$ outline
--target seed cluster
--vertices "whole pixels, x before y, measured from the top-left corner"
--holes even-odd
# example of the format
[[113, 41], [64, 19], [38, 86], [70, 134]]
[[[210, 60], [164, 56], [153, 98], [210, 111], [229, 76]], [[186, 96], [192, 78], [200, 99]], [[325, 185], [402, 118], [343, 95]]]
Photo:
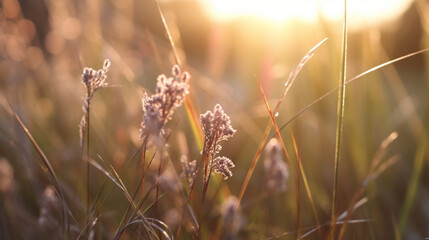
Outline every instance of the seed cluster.
[[233, 136], [236, 130], [232, 129], [230, 117], [225, 113], [221, 105], [217, 104], [215, 107], [213, 112], [208, 111], [200, 116], [200, 121], [205, 134], [205, 148], [204, 150], [213, 156], [218, 153], [222, 148], [220, 142], [228, 139]]
[[200, 116], [200, 122], [204, 131], [205, 135], [204, 146], [203, 153], [207, 154], [209, 161], [208, 168], [210, 173], [213, 171], [219, 173], [223, 175], [224, 179], [226, 179], [232, 176], [232, 172], [228, 169], [234, 167], [233, 162], [229, 159], [225, 157], [219, 157], [215, 158], [215, 156], [222, 148], [220, 142], [228, 139], [233, 136], [236, 131], [232, 128], [231, 123], [230, 117], [225, 113], [221, 105], [217, 104], [214, 108], [214, 112], [208, 111]]
[[83, 139], [85, 134], [85, 130], [87, 125], [87, 119], [89, 112], [90, 102], [93, 97], [95, 93], [98, 89], [103, 88], [110, 85], [106, 82], [107, 77], [106, 73], [109, 71], [111, 64], [110, 60], [106, 59], [103, 65], [103, 69], [95, 70], [91, 68], [84, 68], [82, 75], [82, 82], [86, 87], [87, 91], [85, 97], [83, 98], [83, 102], [82, 109], [84, 113], [81, 120], [79, 127], [80, 139], [80, 145], [83, 146]]
[[163, 74], [158, 76], [155, 94], [149, 97], [146, 93], [142, 99], [143, 117], [140, 132], [140, 137], [149, 136], [149, 135], [160, 136], [163, 132], [163, 128], [166, 122], [171, 119], [175, 109], [180, 106], [181, 106], [186, 97], [189, 93], [189, 83], [190, 76], [188, 72], [182, 72], [179, 66], [175, 65], [172, 69], [172, 77], [167, 77]]

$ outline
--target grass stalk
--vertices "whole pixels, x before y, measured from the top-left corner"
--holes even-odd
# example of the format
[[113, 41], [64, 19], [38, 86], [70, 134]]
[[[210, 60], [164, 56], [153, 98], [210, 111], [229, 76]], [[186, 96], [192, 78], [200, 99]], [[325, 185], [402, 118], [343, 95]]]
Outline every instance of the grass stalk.
[[53, 186], [56, 193], [61, 200], [62, 208], [62, 214], [63, 222], [62, 229], [65, 239], [68, 239], [69, 235], [68, 231], [70, 227], [69, 228], [68, 214], [71, 214], [70, 210], [67, 205], [67, 203], [62, 190], [60, 184], [59, 180], [50, 162], [45, 154], [28, 129], [22, 120], [12, 108], [9, 103], [10, 113], [13, 115], [23, 130], [35, 149], [38, 154], [42, 160], [41, 165], [48, 179]]
[[297, 143], [294, 135], [292, 130], [291, 134], [292, 140], [294, 147], [295, 153], [297, 157], [297, 165], [296, 186], [297, 210], [297, 224], [298, 234], [298, 238], [300, 238], [302, 233], [301, 232], [301, 222], [302, 218], [301, 213], [300, 191], [300, 171], [302, 168], [301, 163], [301, 159], [299, 147], [298, 148]]
[[[190, 100], [189, 96], [186, 96], [185, 105], [189, 121], [190, 121], [193, 132], [199, 146], [200, 147], [202, 147], [203, 143], [203, 137], [201, 127], [200, 125], [193, 106], [191, 101]], [[183, 63], [179, 56], [177, 49], [165, 18], [157, 1], [155, 0], [154, 1], [157, 7], [161, 20], [163, 24], [165, 33], [168, 38], [173, 54], [175, 62], [177, 65], [182, 66]]]
[[[300, 199], [300, 175], [302, 176], [307, 196], [310, 202], [315, 220], [318, 226], [320, 225], [317, 212], [315, 206], [311, 191], [309, 187], [306, 175], [304, 170], [301, 166], [300, 156], [296, 148], [298, 158], [297, 161], [297, 172], [298, 170], [296, 181], [297, 191], [296, 189], [297, 194], [298, 224], [298, 229], [300, 229], [300, 210], [301, 206]], [[273, 125], [283, 151], [289, 164], [291, 164], [291, 162], [279, 129], [275, 121], [275, 119], [270, 108], [261, 85], [259, 83], [259, 87], [266, 106], [268, 112], [270, 116], [272, 125]], [[292, 134], [294, 144], [296, 145], [295, 139]], [[300, 230], [298, 230], [298, 234], [300, 237]]]
[[[347, 85], [354, 81], [359, 79], [364, 76], [368, 75], [370, 73], [385, 67], [392, 64], [409, 58], [429, 51], [429, 47], [424, 49], [420, 50], [394, 59], [383, 63], [376, 66], [368, 70], [353, 77], [348, 80], [343, 84], [329, 91], [312, 102], [298, 112], [291, 118], [283, 124], [281, 126], [279, 129], [280, 131], [290, 124], [290, 123], [312, 107], [317, 103], [318, 103], [332, 94], [337, 91], [343, 86]], [[275, 134], [273, 134], [274, 138]]]
[[[310, 50], [301, 60], [295, 67], [290, 74], [286, 82], [284, 87], [283, 92], [276, 105], [273, 112], [275, 113], [278, 111], [281, 104], [286, 95], [296, 78], [299, 73], [303, 67], [311, 58], [314, 54], [314, 51], [322, 44], [328, 39], [325, 38]], [[251, 164], [250, 168], [247, 173], [246, 177], [241, 188], [240, 193], [238, 200], [238, 205], [239, 205], [243, 197], [255, 168], [269, 135], [269, 133], [273, 124], [273, 120], [270, 119], [266, 127], [262, 138], [259, 144], [256, 152]], [[271, 116], [272, 118], [272, 113]]]
[[[90, 126], [89, 128], [90, 120], [90, 99], [88, 98], [88, 110], [86, 118], [87, 118], [86, 133], [86, 163], [87, 161], [86, 168], [86, 184], [87, 190], [86, 188], [87, 197], [86, 201], [87, 211], [87, 216], [89, 215], [90, 197], [90, 174], [89, 151], [90, 131]], [[88, 97], [90, 93], [89, 94], [90, 89], [88, 89]]]
[[337, 123], [336, 134], [335, 161], [334, 159], [334, 171], [333, 192], [332, 196], [331, 217], [331, 227], [329, 235], [329, 239], [334, 239], [335, 234], [336, 218], [336, 205], [338, 186], [338, 171], [341, 152], [341, 145], [343, 125], [344, 112], [345, 98], [346, 84], [345, 86], [346, 78], [347, 50], [347, 0], [344, 0], [344, 11], [343, 32], [342, 41], [341, 62], [341, 66], [339, 82], [340, 87], [338, 93]]
[[349, 220], [350, 220], [354, 210], [356, 209], [356, 205], [360, 205], [358, 200], [368, 187], [369, 183], [373, 181], [383, 172], [389, 167], [396, 163], [399, 157], [395, 156], [390, 158], [383, 163], [383, 161], [387, 154], [387, 148], [398, 136], [396, 132], [393, 132], [382, 142], [371, 163], [371, 165], [362, 184], [353, 197], [350, 203], [350, 205], [346, 213], [340, 216], [337, 220], [341, 220], [345, 218], [344, 224], [342, 225], [338, 235], [338, 240], [341, 240], [345, 232]]

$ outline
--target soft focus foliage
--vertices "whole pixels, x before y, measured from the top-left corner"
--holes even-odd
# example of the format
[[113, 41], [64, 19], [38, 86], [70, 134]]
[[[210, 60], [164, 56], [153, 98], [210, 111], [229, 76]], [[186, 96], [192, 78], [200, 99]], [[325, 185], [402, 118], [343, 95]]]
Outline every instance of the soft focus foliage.
[[[287, 163], [281, 144], [275, 140], [268, 141], [241, 201], [237, 198], [270, 118], [260, 94], [259, 81], [272, 109], [282, 93], [289, 74], [304, 55], [321, 40], [327, 38], [301, 70], [274, 118], [280, 127], [311, 102], [338, 86], [340, 66], [342, 22], [325, 19], [321, 14], [313, 24], [294, 19], [283, 22], [251, 17], [243, 17], [221, 22], [210, 19], [197, 1], [102, 0], [3, 0], [0, 6], [0, 239], [61, 239], [67, 231], [70, 239], [93, 236], [97, 239], [111, 239], [115, 236], [125, 239], [156, 238], [192, 239], [199, 235], [204, 239], [269, 239], [273, 238], [296, 239], [312, 230], [306, 239], [322, 239], [327, 236], [331, 210], [337, 98], [334, 94], [322, 99], [280, 131], [290, 159]], [[429, 53], [423, 53], [377, 70], [347, 85], [337, 201], [338, 214], [354, 209], [342, 239], [422, 239], [429, 236], [429, 173], [428, 169], [429, 79]], [[429, 46], [429, 4], [423, 0], [415, 0], [398, 19], [383, 24], [373, 23], [349, 32], [347, 80], [379, 64]], [[18, 114], [51, 163], [62, 189], [63, 200], [33, 145], [13, 116], [10, 107]], [[86, 160], [91, 162], [90, 207], [87, 203]], [[299, 158], [315, 203], [310, 201], [298, 167]], [[378, 147], [393, 132], [397, 133], [396, 141]], [[89, 146], [88, 160], [82, 152], [80, 138]], [[170, 36], [166, 33], [159, 9], [163, 14]], [[89, 143], [83, 138], [85, 129], [90, 131]], [[277, 136], [272, 129], [268, 139]], [[85, 118], [90, 111], [90, 122]], [[175, 43], [173, 52], [170, 40]]]

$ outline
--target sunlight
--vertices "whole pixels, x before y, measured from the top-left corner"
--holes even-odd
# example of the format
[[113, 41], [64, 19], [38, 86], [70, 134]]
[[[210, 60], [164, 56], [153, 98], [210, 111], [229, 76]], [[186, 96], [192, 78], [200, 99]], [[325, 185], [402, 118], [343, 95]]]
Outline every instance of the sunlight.
[[[251, 17], [255, 17], [280, 22], [286, 21], [292, 19], [296, 19], [307, 22], [316, 22], [319, 13], [326, 18], [330, 20], [334, 20], [341, 19], [343, 15], [343, 0], [305, 0], [297, 1], [275, 0], [255, 0], [251, 1], [245, 0], [203, 0], [206, 9], [212, 18], [221, 21], [226, 21], [237, 18], [246, 16]], [[351, 25], [360, 25], [377, 24], [393, 20], [398, 16], [405, 11], [411, 0], [348, 0], [348, 7], [349, 21]]]

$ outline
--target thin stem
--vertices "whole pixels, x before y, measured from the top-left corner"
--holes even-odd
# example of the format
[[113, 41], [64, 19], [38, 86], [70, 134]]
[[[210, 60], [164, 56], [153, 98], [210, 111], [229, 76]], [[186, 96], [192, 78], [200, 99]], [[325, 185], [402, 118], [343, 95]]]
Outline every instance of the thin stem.
[[86, 167], [86, 171], [87, 199], [87, 225], [88, 225], [90, 221], [89, 217], [90, 199], [90, 172], [89, 151], [90, 131], [90, 96], [90, 89], [88, 89], [87, 102], [88, 106], [87, 107], [87, 114], [86, 119], [87, 117], [86, 131], [87, 135], [85, 136], [87, 137], [86, 144], [86, 163], [87, 161]]
[[[194, 176], [190, 190], [187, 198], [186, 199], [186, 200], [183, 212], [181, 222], [178, 228], [178, 230], [176, 234], [176, 239], [179, 239], [181, 233], [182, 225], [183, 225], [186, 213], [186, 209], [188, 205], [189, 206], [190, 199], [195, 188], [197, 178], [201, 170], [204, 160], [204, 151], [203, 154], [201, 161], [197, 170]], [[204, 140], [203, 149], [205, 149], [206, 145], [206, 143]], [[199, 223], [197, 227], [199, 230]], [[203, 177], [204, 179], [204, 176]]]
[[[161, 174], [162, 170], [163, 156], [162, 158], [163, 154], [162, 151], [164, 150], [162, 149], [163, 148], [159, 149], [160, 154], [160, 162], [157, 175], [156, 186], [155, 202], [154, 209], [154, 218], [157, 219], [158, 217], [158, 211], [157, 211], [159, 195], [159, 181]], [[158, 233], [159, 235], [159, 232]]]
[[201, 202], [199, 214], [200, 215], [199, 219], [198, 234], [198, 238], [201, 239], [201, 231], [202, 221], [203, 213], [202, 215], [205, 200], [208, 187], [210, 179], [212, 172], [212, 168], [210, 168], [207, 177], [204, 177], [202, 194], [201, 198]]
[[347, 0], [344, 0], [344, 14], [342, 46], [341, 59], [341, 68], [339, 82], [340, 87], [338, 93], [338, 100], [337, 119], [336, 142], [335, 154], [334, 171], [334, 178], [333, 189], [331, 215], [331, 227], [329, 235], [329, 239], [334, 239], [335, 234], [336, 218], [336, 203], [338, 184], [338, 172], [340, 155], [341, 143], [343, 124], [344, 111], [345, 99], [346, 68], [347, 56]]

